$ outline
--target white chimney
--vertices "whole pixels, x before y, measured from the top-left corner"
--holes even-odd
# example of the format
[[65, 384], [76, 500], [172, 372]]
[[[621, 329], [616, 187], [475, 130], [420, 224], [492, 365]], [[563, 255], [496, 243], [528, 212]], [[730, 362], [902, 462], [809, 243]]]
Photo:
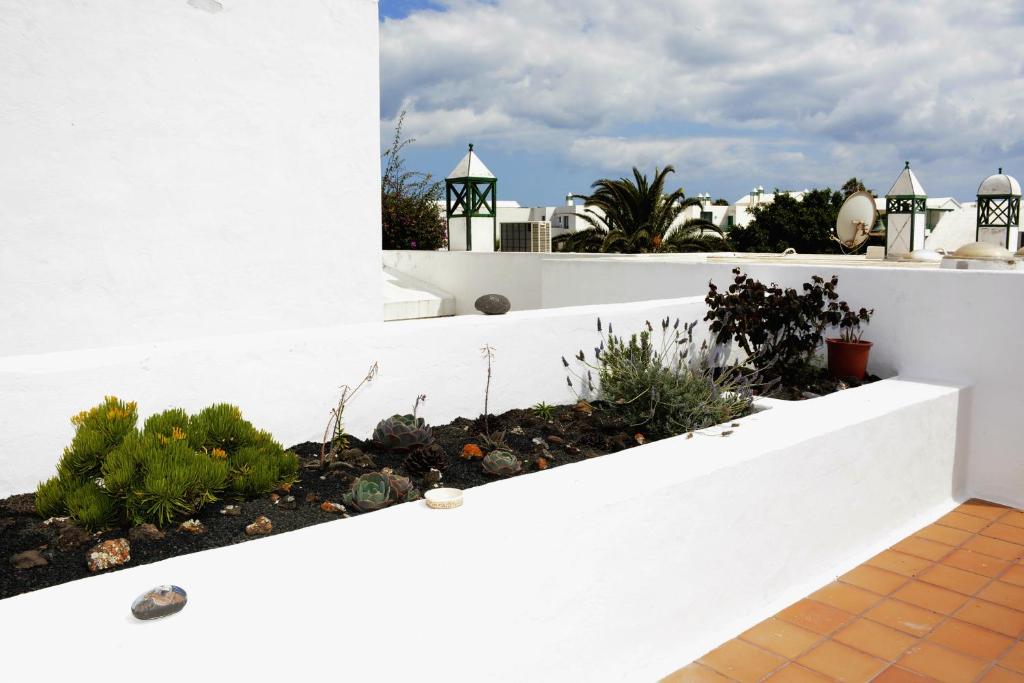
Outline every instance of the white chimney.
[[569, 193], [566, 195], [565, 206], [570, 207], [574, 206], [574, 195], [573, 193]]

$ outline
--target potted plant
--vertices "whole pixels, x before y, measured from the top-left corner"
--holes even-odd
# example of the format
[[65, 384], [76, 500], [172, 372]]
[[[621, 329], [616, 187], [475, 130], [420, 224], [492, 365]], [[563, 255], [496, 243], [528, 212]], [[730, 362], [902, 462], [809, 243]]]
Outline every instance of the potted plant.
[[875, 309], [861, 308], [855, 312], [845, 301], [831, 302], [824, 316], [826, 323], [839, 329], [839, 336], [826, 338], [829, 374], [835, 379], [853, 378], [861, 381], [865, 376], [872, 342], [862, 340], [861, 324], [868, 324]]

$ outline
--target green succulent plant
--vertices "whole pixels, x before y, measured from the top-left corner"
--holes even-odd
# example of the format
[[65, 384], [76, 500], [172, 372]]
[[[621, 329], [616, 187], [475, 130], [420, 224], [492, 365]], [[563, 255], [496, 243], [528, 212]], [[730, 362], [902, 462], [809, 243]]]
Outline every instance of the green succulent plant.
[[417, 449], [430, 447], [434, 441], [431, 429], [422, 418], [407, 413], [407, 415], [395, 415], [379, 422], [372, 435], [372, 440], [386, 449], [397, 452], [406, 452]]
[[192, 517], [204, 506], [224, 496], [247, 498], [267, 493], [283, 483], [296, 481], [299, 465], [296, 455], [283, 449], [267, 432], [260, 431], [242, 417], [238, 408], [225, 404], [214, 405], [191, 417], [182, 409], [172, 409], [149, 417], [141, 430], [136, 428], [136, 405], [108, 397], [103, 403], [72, 418], [76, 433], [58, 465], [58, 475], [40, 484], [36, 493], [36, 510], [43, 517], [66, 515], [90, 530], [104, 529], [119, 523], [167, 525], [182, 517]]
[[389, 478], [381, 473], [374, 472], [359, 476], [352, 482], [349, 492], [343, 496], [343, 501], [346, 506], [352, 507], [362, 512], [369, 512], [385, 508], [392, 504], [394, 496]]
[[491, 452], [484, 456], [481, 462], [483, 468], [485, 472], [494, 476], [505, 477], [511, 476], [520, 472], [522, 468], [520, 460], [511, 452], [502, 450], [497, 450]]
[[539, 418], [548, 421], [553, 420], [555, 415], [555, 407], [542, 401], [531, 407], [532, 412]]

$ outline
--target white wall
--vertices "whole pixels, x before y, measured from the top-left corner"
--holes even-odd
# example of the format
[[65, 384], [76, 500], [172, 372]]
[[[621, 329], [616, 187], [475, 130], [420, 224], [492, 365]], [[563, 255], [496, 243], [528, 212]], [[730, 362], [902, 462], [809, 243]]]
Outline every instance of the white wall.
[[503, 253], [452, 252], [440, 251], [408, 251], [388, 250], [383, 252], [383, 265], [435, 285], [455, 296], [455, 311], [456, 315], [475, 314], [474, 302], [479, 296], [490, 293], [503, 294], [510, 299], [513, 311], [541, 308], [541, 268], [542, 254], [525, 252]]
[[[678, 437], [612, 455], [471, 489], [462, 508], [437, 512], [418, 503], [78, 581], [0, 601], [0, 618], [19, 627], [7, 637], [3, 667], [15, 679], [37, 672], [44, 661], [48, 680], [80, 678], [83, 664], [102, 652], [122, 671], [144, 671], [150, 681], [180, 681], [185, 667], [202, 671], [204, 678], [258, 679], [321, 679], [326, 671], [343, 680], [487, 682], [655, 681], [949, 510], [959, 392], [954, 389], [894, 380], [748, 416], [731, 436]], [[137, 622], [128, 614], [130, 600], [150, 586], [170, 582], [183, 586], [190, 595], [185, 611], [161, 622]], [[61, 641], [61, 656], [53, 657], [53, 614], [72, 637]], [[167, 643], [188, 643], [188, 657], [167, 664]], [[252, 648], [273, 639], [273, 656], [259, 656]]]
[[[970, 430], [964, 494], [1024, 507], [1024, 461], [1017, 424], [1024, 409], [1024, 365], [1020, 362], [1024, 320], [1019, 304], [1024, 298], [1024, 277], [1012, 272], [990, 272], [888, 267], [847, 267], [828, 265], [761, 265], [751, 262], [741, 264], [746, 272], [762, 280], [797, 287], [814, 275], [839, 275], [839, 294], [853, 305], [875, 308], [875, 316], [864, 337], [874, 342], [869, 369], [876, 373], [974, 385], [968, 411]], [[620, 301], [706, 293], [709, 279], [721, 284], [729, 282], [733, 263], [679, 263], [622, 259], [605, 261], [552, 259], [543, 261], [543, 305], [563, 306], [602, 301]]]
[[377, 5], [373, 0], [159, 0], [0, 0], [0, 293], [0, 356], [356, 321], [380, 320], [379, 267], [380, 242]]
[[357, 384], [373, 361], [380, 361], [381, 375], [346, 411], [349, 432], [366, 437], [381, 418], [410, 410], [417, 394], [426, 393], [429, 399], [419, 413], [433, 424], [482, 413], [486, 368], [479, 349], [487, 343], [497, 349], [490, 403], [493, 414], [542, 402], [567, 403], [575, 400], [567, 387], [560, 357], [597, 345], [596, 316], [613, 321], [620, 330], [639, 329], [643, 322], [669, 316], [695, 317], [702, 303], [695, 299], [677, 299], [663, 302], [587, 307], [568, 310], [515, 312], [502, 316], [470, 316], [354, 325], [186, 340], [156, 344], [0, 358], [0, 497], [34, 489], [38, 482], [52, 475], [62, 450], [74, 434], [68, 418], [111, 394], [139, 402], [140, 418], [176, 405], [193, 412], [216, 401], [239, 404], [248, 419], [273, 433], [285, 445], [322, 438], [325, 422], [343, 383]]

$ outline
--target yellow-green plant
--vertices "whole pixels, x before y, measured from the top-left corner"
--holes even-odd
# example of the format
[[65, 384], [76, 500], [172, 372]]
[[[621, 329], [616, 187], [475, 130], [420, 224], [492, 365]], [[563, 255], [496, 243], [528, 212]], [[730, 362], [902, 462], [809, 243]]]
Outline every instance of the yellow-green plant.
[[215, 404], [192, 416], [180, 409], [171, 409], [149, 417], [141, 430], [136, 428], [136, 406], [109, 396], [103, 403], [72, 418], [76, 433], [58, 465], [58, 475], [39, 485], [36, 494], [36, 508], [41, 516], [67, 515], [88, 529], [102, 529], [121, 523], [135, 524], [150, 522], [163, 526], [179, 518], [193, 516], [205, 505], [224, 497], [245, 498], [267, 493], [280, 484], [297, 480], [298, 460], [269, 435], [244, 420], [238, 408], [227, 404]]

